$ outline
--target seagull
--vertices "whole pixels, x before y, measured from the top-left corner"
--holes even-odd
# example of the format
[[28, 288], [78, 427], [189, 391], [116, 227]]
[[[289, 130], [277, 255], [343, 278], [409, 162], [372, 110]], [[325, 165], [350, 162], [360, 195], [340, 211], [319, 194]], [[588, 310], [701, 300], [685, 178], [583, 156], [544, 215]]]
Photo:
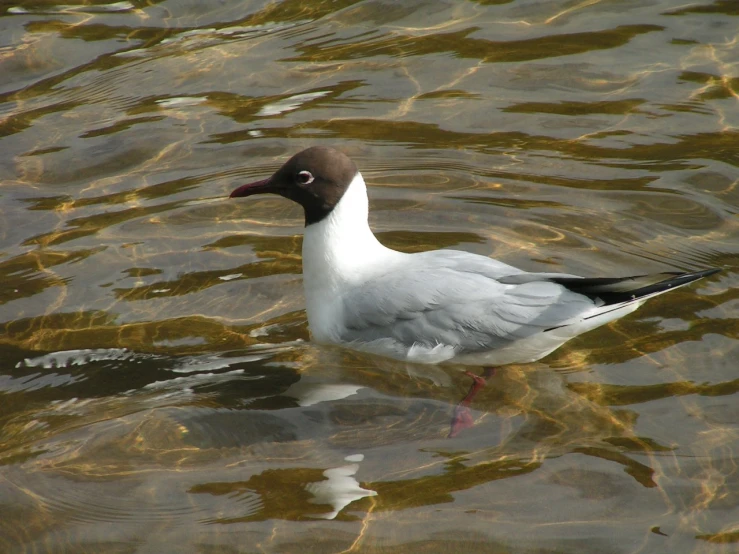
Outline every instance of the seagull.
[[472, 424], [467, 406], [497, 366], [538, 361], [572, 338], [633, 312], [648, 299], [721, 271], [715, 268], [688, 273], [668, 272], [637, 276], [584, 278], [573, 274], [528, 272], [487, 257], [463, 251], [446, 249], [404, 254], [380, 244], [368, 224], [368, 199], [366, 183], [354, 162], [341, 151], [318, 145], [297, 153], [269, 178], [237, 187], [229, 196], [233, 198], [267, 193], [280, 195], [304, 207], [305, 225], [302, 251], [304, 287], [308, 324], [314, 342], [335, 344], [408, 362], [427, 364], [450, 363], [484, 368], [484, 378], [468, 372], [475, 382], [455, 411], [450, 437]]

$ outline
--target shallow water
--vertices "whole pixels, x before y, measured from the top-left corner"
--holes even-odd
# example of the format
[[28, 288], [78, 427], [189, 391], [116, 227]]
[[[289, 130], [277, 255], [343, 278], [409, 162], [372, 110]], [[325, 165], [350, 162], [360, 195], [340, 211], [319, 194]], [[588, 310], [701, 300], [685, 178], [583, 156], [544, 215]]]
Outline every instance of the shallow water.
[[[55, 3], [33, 0], [0, 7], [0, 529], [0, 552], [70, 553], [253, 552], [501, 552], [574, 553], [735, 552], [739, 545], [739, 323], [739, 225], [738, 4], [732, 1], [544, 1], [278, 2], [208, 1]], [[406, 252], [449, 246], [495, 257], [529, 270], [605, 275], [723, 267], [723, 273], [653, 300], [633, 315], [578, 338], [538, 364], [501, 367], [473, 403], [476, 426], [447, 440], [451, 411], [471, 383], [458, 369], [412, 366], [310, 343], [300, 279], [301, 212], [282, 198], [225, 199], [236, 185], [268, 175], [292, 153], [314, 144], [337, 145], [356, 160], [370, 186], [372, 224], [383, 243]]]

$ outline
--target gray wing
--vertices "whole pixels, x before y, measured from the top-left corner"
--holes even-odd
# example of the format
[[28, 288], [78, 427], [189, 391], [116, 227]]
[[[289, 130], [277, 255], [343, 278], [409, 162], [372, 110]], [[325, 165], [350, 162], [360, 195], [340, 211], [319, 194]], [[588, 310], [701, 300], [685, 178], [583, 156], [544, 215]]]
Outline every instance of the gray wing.
[[458, 355], [496, 349], [550, 328], [562, 325], [595, 307], [594, 302], [582, 295], [570, 292], [562, 285], [544, 280], [552, 274], [530, 274], [483, 257], [460, 252], [448, 256], [449, 251], [441, 251], [444, 259], [424, 259], [423, 255], [415, 255], [407, 265], [373, 279], [343, 298], [345, 331], [341, 340], [363, 343], [391, 340], [405, 348], [421, 345], [430, 348], [440, 345], [452, 346]]

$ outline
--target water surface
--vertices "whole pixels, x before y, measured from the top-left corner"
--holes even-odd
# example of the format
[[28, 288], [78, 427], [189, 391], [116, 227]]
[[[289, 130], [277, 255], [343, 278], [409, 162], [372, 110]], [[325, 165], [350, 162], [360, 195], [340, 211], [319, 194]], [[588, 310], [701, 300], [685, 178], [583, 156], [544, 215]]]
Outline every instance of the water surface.
[[[738, 5], [731, 1], [541, 1], [277, 2], [211, 1], [54, 2], [31, 0], [0, 7], [0, 543], [2, 553], [321, 552], [469, 552], [574, 553], [734, 552], [739, 546], [739, 326], [737, 322], [739, 258]], [[457, 368], [413, 366], [310, 343], [305, 319], [300, 260], [302, 213], [276, 196], [228, 201], [234, 187], [267, 176], [293, 153], [316, 144], [336, 145], [355, 159], [369, 185], [373, 226], [383, 243], [406, 252], [451, 247], [496, 257], [528, 270], [608, 276], [722, 267], [723, 273], [656, 299], [626, 318], [578, 338], [539, 363], [500, 368], [472, 405], [476, 426], [448, 440], [450, 414], [471, 383]]]

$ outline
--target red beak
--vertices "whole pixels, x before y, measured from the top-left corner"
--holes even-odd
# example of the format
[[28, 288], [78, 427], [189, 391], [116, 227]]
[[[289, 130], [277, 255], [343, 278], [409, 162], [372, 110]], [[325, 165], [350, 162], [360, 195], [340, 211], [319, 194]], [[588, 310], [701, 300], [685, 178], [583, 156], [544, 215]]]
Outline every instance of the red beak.
[[256, 194], [269, 193], [274, 192], [274, 188], [270, 182], [270, 177], [256, 182], [245, 184], [237, 188], [230, 194], [229, 198], [240, 197], [244, 197]]

